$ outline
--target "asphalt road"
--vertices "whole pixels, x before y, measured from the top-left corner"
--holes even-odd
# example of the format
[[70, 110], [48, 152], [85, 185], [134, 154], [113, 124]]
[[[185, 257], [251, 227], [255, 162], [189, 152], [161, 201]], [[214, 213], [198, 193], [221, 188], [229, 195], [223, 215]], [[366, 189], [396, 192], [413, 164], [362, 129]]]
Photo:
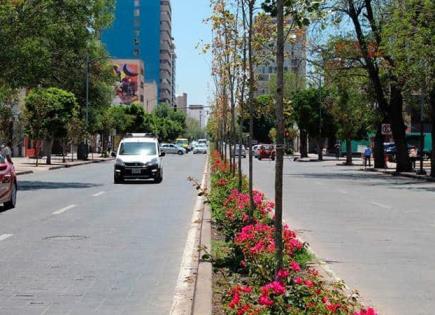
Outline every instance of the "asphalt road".
[[164, 180], [162, 184], [142, 183], [113, 185], [113, 162], [102, 163], [23, 176], [19, 176], [19, 191], [17, 208], [0, 213], [0, 315], [34, 314], [168, 314], [170, 309], [196, 195], [186, 178], [192, 176], [201, 179], [205, 164], [205, 156], [190, 154], [186, 156], [168, 156], [164, 158]]
[[[381, 315], [434, 315], [435, 302], [435, 184], [363, 171], [358, 167], [337, 166], [336, 161], [322, 162], [296, 162], [286, 159], [284, 171], [284, 198], [285, 206], [284, 217], [291, 227], [298, 230], [303, 239], [308, 242], [319, 257], [327, 262], [330, 268], [352, 288], [358, 289], [367, 302], [376, 306]], [[272, 198], [274, 194], [274, 163], [270, 161], [254, 161], [254, 185]]]

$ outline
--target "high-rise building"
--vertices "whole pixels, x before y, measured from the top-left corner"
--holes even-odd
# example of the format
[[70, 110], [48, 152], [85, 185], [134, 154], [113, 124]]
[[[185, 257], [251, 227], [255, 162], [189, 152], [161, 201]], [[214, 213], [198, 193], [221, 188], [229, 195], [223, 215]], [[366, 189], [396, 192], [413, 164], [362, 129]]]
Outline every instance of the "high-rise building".
[[178, 110], [182, 111], [187, 112], [188, 107], [187, 104], [188, 104], [187, 99], [188, 96], [187, 93], [183, 93], [183, 94], [176, 97], [176, 106]]
[[116, 5], [115, 18], [111, 27], [103, 32], [101, 38], [112, 58], [119, 59], [138, 59], [143, 61], [145, 66], [145, 82], [156, 82], [158, 89], [158, 100], [174, 105], [173, 88], [173, 83], [175, 76], [173, 73], [174, 66], [173, 61], [175, 53], [175, 47], [173, 43], [172, 32], [171, 4], [169, 0], [117, 0]]
[[[285, 58], [284, 61], [284, 71], [286, 72], [291, 71], [296, 74], [302, 81], [305, 80], [306, 72], [306, 30], [296, 30], [289, 34], [288, 35], [288, 39], [284, 47]], [[256, 66], [255, 70], [256, 80], [256, 96], [271, 93], [270, 86], [271, 77], [276, 76], [277, 68], [275, 56], [271, 56], [270, 58], [266, 58], [266, 60], [260, 64]]]

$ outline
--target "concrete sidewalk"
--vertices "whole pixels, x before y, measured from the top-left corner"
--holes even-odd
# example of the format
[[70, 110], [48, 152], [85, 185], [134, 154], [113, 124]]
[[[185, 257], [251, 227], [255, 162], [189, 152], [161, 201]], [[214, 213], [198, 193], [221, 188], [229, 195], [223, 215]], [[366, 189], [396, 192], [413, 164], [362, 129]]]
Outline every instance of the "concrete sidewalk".
[[36, 159], [32, 158], [22, 157], [13, 157], [12, 159], [16, 170], [16, 174], [19, 175], [29, 174], [46, 171], [77, 166], [103, 162], [109, 161], [114, 159], [112, 157], [104, 158], [98, 154], [94, 154], [93, 159], [91, 155], [90, 155], [88, 160], [79, 160], [75, 159], [71, 162], [71, 156], [65, 156], [65, 162], [63, 162], [63, 158], [60, 156], [52, 156], [52, 164], [50, 165], [45, 164], [46, 162], [46, 158], [40, 159], [38, 167], [36, 164]]
[[[364, 167], [363, 159], [359, 157], [353, 157], [353, 167], [360, 167], [362, 171], [378, 172], [395, 176], [399, 176], [435, 182], [435, 178], [430, 177], [430, 161], [424, 161], [423, 167], [427, 174], [428, 175], [417, 175], [415, 171], [411, 172], [406, 172], [396, 173], [396, 163], [392, 162], [387, 162], [387, 168], [377, 169], [373, 167], [374, 162], [373, 159], [370, 167]], [[308, 158], [297, 159], [297, 162], [321, 162], [330, 165], [344, 166], [345, 164], [346, 158], [341, 157], [340, 159], [330, 156], [324, 156], [324, 161], [318, 161], [317, 154], [309, 154]], [[287, 159], [292, 159], [300, 156], [296, 154], [293, 156], [286, 156]], [[418, 170], [420, 165], [418, 160], [416, 166], [416, 170]]]

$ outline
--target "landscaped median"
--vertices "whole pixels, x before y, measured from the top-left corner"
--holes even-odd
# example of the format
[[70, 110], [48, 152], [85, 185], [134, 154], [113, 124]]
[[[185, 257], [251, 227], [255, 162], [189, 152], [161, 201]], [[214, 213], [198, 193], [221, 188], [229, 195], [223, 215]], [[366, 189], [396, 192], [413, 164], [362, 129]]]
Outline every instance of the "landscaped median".
[[358, 301], [357, 296], [346, 291], [342, 282], [326, 281], [312, 263], [313, 257], [307, 249], [306, 245], [299, 240], [295, 232], [286, 225], [283, 230], [284, 250], [284, 268], [276, 272], [274, 256], [275, 250], [273, 217], [274, 203], [267, 200], [262, 192], [254, 191], [255, 210], [251, 219], [248, 214], [250, 202], [246, 181], [243, 181], [242, 190], [238, 190], [238, 179], [232, 175], [228, 164], [220, 158], [219, 153], [213, 152], [211, 159], [211, 190], [208, 197], [211, 205], [213, 223], [211, 260], [213, 264], [213, 314], [292, 314], [329, 314], [376, 315], [374, 308], [363, 308]]

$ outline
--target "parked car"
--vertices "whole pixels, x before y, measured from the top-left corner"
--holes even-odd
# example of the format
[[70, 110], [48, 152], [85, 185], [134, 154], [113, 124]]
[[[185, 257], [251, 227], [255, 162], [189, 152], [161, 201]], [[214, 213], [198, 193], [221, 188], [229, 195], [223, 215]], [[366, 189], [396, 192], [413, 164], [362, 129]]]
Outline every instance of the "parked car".
[[235, 150], [235, 156], [239, 156], [239, 154], [242, 158], [246, 158], [247, 155], [245, 147], [242, 145], [240, 149], [240, 145], [237, 144]]
[[208, 148], [205, 144], [199, 144], [193, 148], [193, 154], [199, 154], [197, 153], [207, 154]]
[[186, 149], [185, 149], [182, 147], [175, 144], [171, 144], [165, 143], [161, 145], [160, 148], [161, 151], [166, 153], [167, 154], [174, 154], [183, 155], [186, 153]]
[[261, 145], [259, 149], [258, 158], [260, 160], [264, 159], [268, 159], [275, 160], [276, 153], [275, 149], [273, 145]]
[[0, 154], [0, 203], [3, 203], [5, 209], [11, 209], [15, 207], [17, 198], [17, 179], [14, 165], [7, 160], [4, 156]]
[[161, 157], [165, 156], [165, 152], [160, 151], [158, 140], [154, 137], [146, 135], [134, 134], [121, 140], [117, 152], [114, 170], [114, 180], [115, 184], [124, 182], [124, 180], [139, 179], [152, 179], [157, 183], [161, 183], [163, 179], [163, 167]]
[[258, 145], [255, 145], [252, 147], [253, 155], [256, 159], [257, 158], [259, 157], [260, 147], [263, 145], [261, 144], [256, 144]]

